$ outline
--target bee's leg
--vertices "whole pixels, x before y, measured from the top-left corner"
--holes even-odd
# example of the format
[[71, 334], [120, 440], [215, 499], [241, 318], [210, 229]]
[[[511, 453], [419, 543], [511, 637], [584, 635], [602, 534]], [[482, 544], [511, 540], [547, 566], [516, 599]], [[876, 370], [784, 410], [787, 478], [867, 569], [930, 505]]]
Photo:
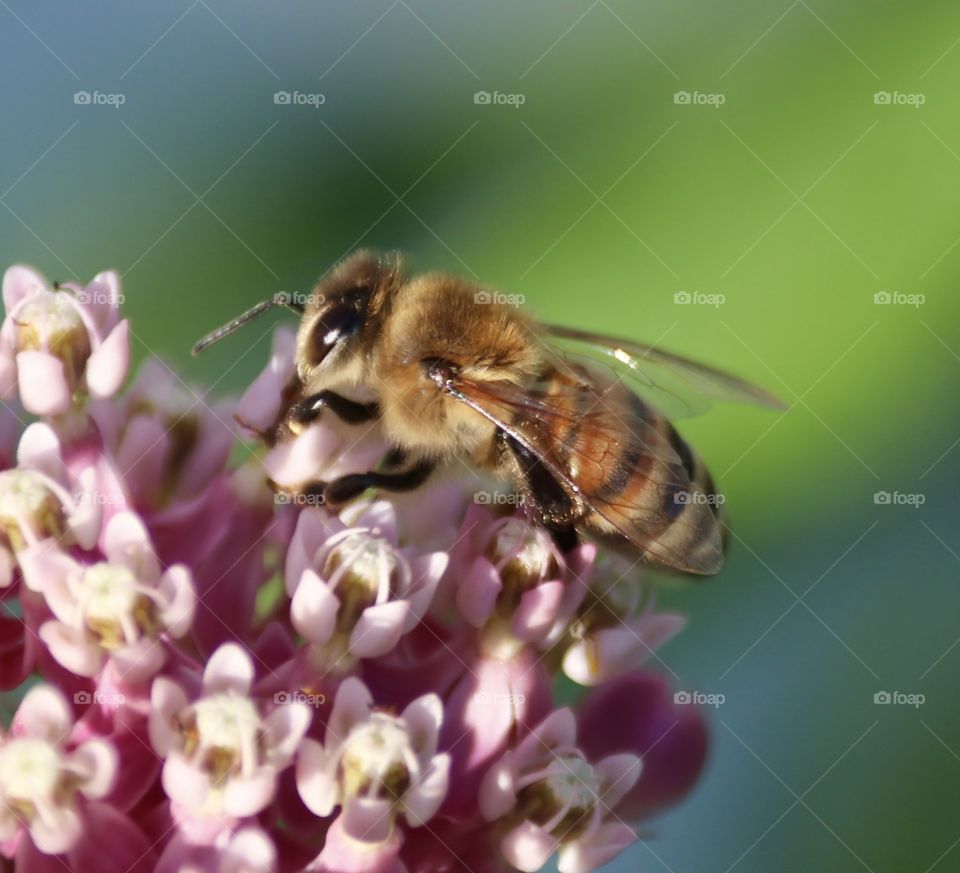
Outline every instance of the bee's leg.
[[522, 493], [523, 503], [534, 522], [546, 530], [562, 552], [568, 552], [581, 543], [575, 522], [582, 516], [582, 509], [536, 455], [506, 433], [499, 431], [498, 436], [501, 451], [507, 456], [506, 461]]
[[436, 466], [432, 461], [420, 461], [405, 470], [390, 472], [371, 471], [364, 473], [347, 474], [331, 481], [324, 490], [325, 503], [336, 505], [348, 502], [370, 488], [376, 488], [399, 492], [412, 490], [420, 486], [429, 476]]
[[299, 400], [290, 410], [290, 419], [300, 424], [308, 424], [316, 420], [324, 409], [328, 409], [346, 424], [363, 424], [379, 417], [379, 407], [375, 402], [363, 403], [351, 400], [331, 391], [322, 391]]

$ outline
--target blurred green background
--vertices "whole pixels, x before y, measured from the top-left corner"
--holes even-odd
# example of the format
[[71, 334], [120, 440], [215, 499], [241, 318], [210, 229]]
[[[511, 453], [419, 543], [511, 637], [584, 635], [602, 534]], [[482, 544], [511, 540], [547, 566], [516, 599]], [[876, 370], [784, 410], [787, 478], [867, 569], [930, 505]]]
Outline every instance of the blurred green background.
[[[304, 289], [332, 262], [358, 244], [409, 250], [415, 266], [449, 268], [526, 296], [528, 305], [550, 320], [636, 336], [741, 373], [780, 393], [792, 406], [786, 415], [728, 406], [682, 424], [725, 487], [737, 536], [722, 578], [669, 592], [666, 601], [690, 613], [690, 627], [661, 654], [681, 687], [725, 696], [714, 713], [710, 768], [690, 801], [658, 822], [610, 869], [663, 871], [960, 870], [960, 727], [957, 702], [960, 547], [956, 486], [960, 463], [960, 294], [960, 9], [955, 2], [627, 2], [620, 0], [474, 3], [423, 0], [259, 3], [235, 0], [87, 4], [0, 0], [0, 262], [29, 261], [54, 279], [86, 279], [107, 266], [122, 270], [138, 356], [156, 352], [218, 395], [243, 388], [265, 360], [269, 323], [192, 361], [191, 341], [242, 308], [280, 289]], [[881, 691], [925, 695], [923, 706], [874, 704]], [[520, 95], [476, 103], [475, 92]]]

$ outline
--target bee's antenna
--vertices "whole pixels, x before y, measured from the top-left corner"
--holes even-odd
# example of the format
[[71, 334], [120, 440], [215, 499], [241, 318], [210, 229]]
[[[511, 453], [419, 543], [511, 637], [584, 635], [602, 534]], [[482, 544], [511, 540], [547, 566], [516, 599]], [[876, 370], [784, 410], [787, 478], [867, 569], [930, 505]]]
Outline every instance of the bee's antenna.
[[232, 320], [211, 332], [195, 343], [192, 349], [192, 355], [197, 356], [211, 346], [276, 306], [284, 306], [302, 314], [303, 310], [303, 305], [295, 300], [290, 293], [280, 293], [269, 299], [257, 304]]

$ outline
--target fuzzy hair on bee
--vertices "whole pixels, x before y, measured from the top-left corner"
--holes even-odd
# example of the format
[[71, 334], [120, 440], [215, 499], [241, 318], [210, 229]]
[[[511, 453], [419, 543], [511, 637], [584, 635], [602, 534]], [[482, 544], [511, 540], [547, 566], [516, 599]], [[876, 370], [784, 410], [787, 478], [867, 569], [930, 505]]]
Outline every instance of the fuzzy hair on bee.
[[[458, 459], [502, 478], [524, 497], [523, 504], [533, 521], [549, 529], [563, 548], [585, 537], [601, 539], [650, 564], [696, 574], [715, 574], [722, 565], [724, 543], [722, 501], [704, 464], [675, 429], [657, 403], [686, 402], [677, 381], [698, 396], [780, 407], [775, 397], [726, 373], [651, 346], [538, 322], [482, 285], [441, 272], [410, 276], [400, 255], [360, 250], [329, 270], [302, 303], [285, 296], [260, 304], [197, 343], [195, 354], [276, 305], [285, 305], [301, 314], [295, 349], [298, 385], [280, 419], [294, 432], [329, 413], [352, 425], [378, 419], [392, 450], [390, 467], [305, 485], [333, 504], [348, 502], [371, 488], [398, 491], [419, 487], [439, 465]], [[557, 347], [566, 341], [606, 354], [622, 371], [617, 373]]]

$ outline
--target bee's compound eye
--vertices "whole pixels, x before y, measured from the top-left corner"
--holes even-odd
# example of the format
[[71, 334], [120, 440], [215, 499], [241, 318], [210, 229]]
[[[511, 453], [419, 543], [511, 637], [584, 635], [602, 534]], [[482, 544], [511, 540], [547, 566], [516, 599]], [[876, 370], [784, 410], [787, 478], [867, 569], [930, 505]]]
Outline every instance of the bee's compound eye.
[[342, 339], [358, 332], [363, 322], [363, 315], [357, 298], [345, 297], [323, 310], [314, 323], [306, 351], [311, 364], [315, 366], [319, 365], [336, 344]]

